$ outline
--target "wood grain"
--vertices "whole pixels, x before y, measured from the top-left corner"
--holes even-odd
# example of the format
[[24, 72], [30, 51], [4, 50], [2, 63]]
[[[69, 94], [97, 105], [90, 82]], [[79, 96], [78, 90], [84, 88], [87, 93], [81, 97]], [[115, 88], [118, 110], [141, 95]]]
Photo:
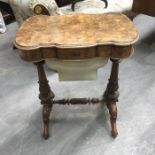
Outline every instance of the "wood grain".
[[80, 48], [66, 49], [48, 48], [42, 48], [34, 50], [28, 50], [30, 51], [25, 50], [21, 50], [20, 55], [21, 58], [26, 61], [33, 62], [44, 60], [50, 58], [55, 58], [65, 60], [77, 60], [93, 58], [98, 57], [106, 57], [123, 59], [129, 57], [133, 52], [133, 48], [130, 44], [130, 46], [125, 46], [105, 45], [103, 46], [94, 47], [84, 48]]
[[133, 44], [138, 38], [138, 34], [136, 29], [131, 21], [124, 15], [116, 13], [107, 13], [105, 14], [95, 14], [91, 15], [87, 14], [77, 14], [57, 16], [45, 16], [41, 15], [32, 17], [27, 20], [21, 27], [16, 35], [15, 44], [19, 49], [26, 50], [30, 50], [37, 49], [43, 47], [71, 48], [89, 47], [92, 46], [109, 44], [120, 45], [126, 45]]

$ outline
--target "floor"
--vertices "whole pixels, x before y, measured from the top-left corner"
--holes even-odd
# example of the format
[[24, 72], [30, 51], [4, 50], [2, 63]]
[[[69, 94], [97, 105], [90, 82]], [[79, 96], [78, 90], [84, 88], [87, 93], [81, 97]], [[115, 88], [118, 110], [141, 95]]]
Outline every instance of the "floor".
[[[139, 15], [134, 21], [134, 22], [140, 33], [140, 40], [135, 46], [135, 54], [129, 59], [122, 61], [120, 68], [120, 74], [119, 78], [120, 88], [120, 96], [118, 104], [118, 118], [117, 123], [119, 134], [117, 138], [113, 139], [110, 135], [110, 130], [109, 115], [105, 106], [101, 104], [97, 105], [62, 106], [58, 105], [54, 106], [51, 114], [50, 129], [51, 137], [46, 141], [41, 138], [41, 130], [42, 120], [41, 115], [42, 107], [39, 102], [38, 95], [38, 88], [36, 68], [32, 64], [22, 61], [19, 57], [18, 50], [12, 50], [12, 44], [17, 27], [16, 23], [9, 25], [6, 33], [0, 35], [0, 125], [0, 155], [155, 155], [155, 115], [154, 111], [155, 107], [155, 18], [142, 15]], [[72, 82], [58, 82], [58, 75], [46, 67], [46, 71], [50, 82], [51, 87], [55, 92], [57, 99], [61, 98], [76, 97], [82, 97], [86, 96], [91, 97], [101, 97], [104, 91], [107, 83], [111, 63], [110, 62], [103, 68], [99, 69], [98, 74], [98, 78], [96, 81]]]

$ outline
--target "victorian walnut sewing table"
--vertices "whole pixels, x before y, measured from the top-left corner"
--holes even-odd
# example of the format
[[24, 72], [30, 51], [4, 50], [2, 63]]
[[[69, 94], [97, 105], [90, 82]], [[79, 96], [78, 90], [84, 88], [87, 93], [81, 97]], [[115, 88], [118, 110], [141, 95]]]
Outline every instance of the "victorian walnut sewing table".
[[[133, 49], [132, 45], [138, 40], [138, 33], [132, 22], [129, 18], [122, 14], [116, 13], [107, 13], [105, 14], [74, 14], [58, 16], [52, 16], [40, 15], [32, 17], [25, 21], [18, 31], [16, 37], [15, 41], [15, 45], [20, 51], [20, 55], [23, 60], [34, 63], [37, 67], [39, 82], [39, 90], [40, 92], [39, 97], [43, 106], [43, 136], [46, 140], [49, 136], [49, 117], [51, 109], [54, 104], [83, 104], [90, 103], [94, 104], [99, 102], [106, 103], [110, 116], [112, 131], [112, 136], [115, 137], [118, 135], [116, 126], [117, 110], [116, 103], [118, 100], [119, 93], [118, 90], [118, 76], [119, 64], [120, 60], [129, 57], [133, 53]], [[106, 90], [101, 99], [93, 98], [92, 99], [88, 98], [74, 98], [70, 99], [54, 100], [54, 94], [51, 90], [45, 73], [43, 65], [45, 60], [49, 58], [55, 58], [63, 60], [77, 60], [90, 59], [96, 57], [104, 57], [108, 58], [112, 61], [112, 65], [111, 74], [107, 86]]]

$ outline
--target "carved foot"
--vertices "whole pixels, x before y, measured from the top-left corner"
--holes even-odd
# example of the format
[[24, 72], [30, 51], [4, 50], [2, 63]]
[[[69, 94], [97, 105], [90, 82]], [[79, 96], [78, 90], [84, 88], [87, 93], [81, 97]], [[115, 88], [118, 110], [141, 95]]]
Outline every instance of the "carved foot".
[[44, 122], [43, 129], [43, 135], [44, 139], [48, 139], [49, 137], [49, 119], [51, 110], [51, 106], [50, 106], [47, 104], [46, 103], [43, 107], [43, 124]]
[[117, 117], [117, 108], [116, 103], [109, 103], [107, 106], [109, 110], [110, 116], [111, 126], [112, 130], [111, 133], [112, 137], [114, 138], [118, 135], [116, 123]]
[[45, 140], [49, 138], [49, 124], [44, 124], [43, 129], [43, 137]]

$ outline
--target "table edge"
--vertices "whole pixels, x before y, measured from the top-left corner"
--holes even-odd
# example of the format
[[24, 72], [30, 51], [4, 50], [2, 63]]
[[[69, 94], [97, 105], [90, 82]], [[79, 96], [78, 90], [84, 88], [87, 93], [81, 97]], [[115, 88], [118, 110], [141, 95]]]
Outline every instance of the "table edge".
[[46, 44], [42, 45], [40, 44], [33, 46], [22, 46], [17, 43], [16, 44], [16, 40], [14, 40], [14, 44], [18, 49], [23, 50], [34, 50], [46, 48], [51, 48], [66, 49], [82, 48], [86, 48], [100, 46], [108, 45], [123, 46], [128, 46], [133, 44], [137, 42], [139, 38], [139, 34], [137, 32], [137, 37], [131, 42], [125, 42], [121, 43], [113, 41], [105, 42], [101, 43], [103, 42], [97, 43], [99, 42], [88, 44], [82, 44], [84, 45], [80, 44], [82, 45], [74, 44], [67, 45], [65, 44], [48, 44], [44, 45]]

